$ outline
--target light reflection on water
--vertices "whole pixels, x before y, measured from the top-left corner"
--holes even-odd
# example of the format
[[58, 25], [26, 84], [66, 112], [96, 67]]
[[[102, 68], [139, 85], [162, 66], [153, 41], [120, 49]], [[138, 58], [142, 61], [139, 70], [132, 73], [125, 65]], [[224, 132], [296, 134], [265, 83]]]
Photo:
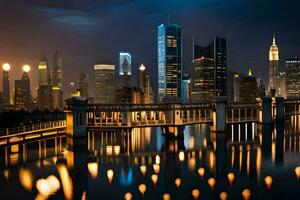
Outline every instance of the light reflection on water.
[[[193, 199], [199, 195], [201, 199], [239, 199], [243, 198], [262, 199], [295, 198], [300, 195], [299, 186], [300, 169], [295, 167], [300, 166], [300, 138], [299, 134], [300, 126], [300, 116], [291, 117], [291, 125], [276, 123], [275, 127], [258, 125], [254, 123], [229, 125], [226, 134], [210, 132], [210, 126], [203, 125], [186, 126], [183, 131], [184, 138], [176, 140], [167, 140], [161, 128], [148, 128], [125, 130], [89, 131], [88, 136], [88, 142], [80, 144], [64, 137], [0, 148], [0, 191], [3, 199], [31, 199], [35, 198], [68, 199], [122, 199], [126, 198], [139, 199], [143, 197], [147, 199], [160, 199], [164, 198], [179, 199]], [[56, 185], [57, 190], [53, 191], [48, 188], [50, 183]], [[48, 184], [47, 177], [52, 177], [52, 181]], [[59, 179], [59, 184], [55, 181]]]

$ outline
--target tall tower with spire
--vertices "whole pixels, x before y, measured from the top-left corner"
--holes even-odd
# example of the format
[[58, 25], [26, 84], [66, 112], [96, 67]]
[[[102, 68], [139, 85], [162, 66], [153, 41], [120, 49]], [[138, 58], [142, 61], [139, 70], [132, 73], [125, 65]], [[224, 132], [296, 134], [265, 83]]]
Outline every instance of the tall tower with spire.
[[279, 56], [279, 52], [278, 48], [276, 44], [275, 33], [273, 36], [273, 41], [269, 51], [269, 87], [269, 92], [271, 96], [275, 96], [276, 95], [277, 81], [278, 70]]

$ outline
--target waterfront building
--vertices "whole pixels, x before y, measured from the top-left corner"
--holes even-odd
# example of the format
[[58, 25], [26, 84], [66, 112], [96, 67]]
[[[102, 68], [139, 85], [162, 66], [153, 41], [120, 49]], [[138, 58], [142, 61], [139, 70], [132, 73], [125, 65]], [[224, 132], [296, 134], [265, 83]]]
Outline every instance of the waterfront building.
[[227, 84], [226, 78], [227, 74], [227, 43], [225, 38], [222, 38], [214, 37], [214, 39], [208, 46], [204, 47], [197, 45], [193, 44], [193, 59], [199, 59], [203, 57], [204, 58], [211, 59], [213, 60], [214, 74], [213, 73], [214, 79], [214, 96], [227, 96], [227, 88], [226, 84]]
[[166, 96], [169, 99], [174, 99], [181, 100], [182, 69], [182, 27], [176, 24], [162, 24], [158, 26], [157, 42], [158, 62], [158, 101], [161, 103]]
[[8, 63], [4, 63], [6, 64], [3, 64], [2, 68], [3, 72], [3, 85], [2, 83], [3, 89], [2, 97], [3, 99], [3, 104], [7, 106], [10, 105], [10, 80], [9, 76], [10, 66]]
[[62, 110], [64, 106], [63, 98], [62, 81], [62, 60], [58, 52], [59, 51], [56, 51], [53, 58], [53, 66], [51, 75], [52, 77], [51, 83], [52, 93], [52, 108], [55, 109]]
[[88, 91], [88, 84], [89, 78], [88, 74], [84, 74], [82, 73], [78, 76], [80, 76], [79, 79], [79, 86], [80, 96], [83, 98], [87, 99], [89, 98]]
[[23, 68], [23, 72], [22, 79], [20, 80], [15, 80], [15, 105], [16, 109], [32, 110], [32, 99], [30, 87], [30, 80], [28, 72], [30, 71], [30, 66], [26, 65], [24, 65]]
[[262, 80], [257, 78], [257, 93], [256, 98], [262, 98], [266, 96], [266, 88], [262, 81]]
[[273, 41], [269, 51], [269, 85], [268, 89], [269, 91], [269, 95], [274, 97], [277, 93], [276, 88], [278, 87], [277, 80], [278, 70], [279, 56], [279, 52], [278, 47], [276, 44], [275, 34], [273, 37]]
[[139, 67], [138, 85], [138, 88], [142, 90], [141, 91], [143, 94], [143, 98], [142, 102], [146, 104], [153, 103], [154, 103], [154, 94], [152, 85], [152, 81], [151, 81], [149, 72], [143, 64]]
[[198, 102], [202, 101], [211, 100], [215, 95], [216, 89], [215, 91], [214, 76], [214, 60], [210, 58], [209, 58], [201, 57], [203, 58], [194, 59], [192, 62], [191, 80], [190, 101], [195, 103]]
[[119, 71], [120, 85], [121, 89], [123, 87], [131, 87], [131, 67], [132, 59], [130, 54], [125, 52], [120, 52], [119, 55]]
[[292, 58], [286, 59], [285, 65], [286, 79], [286, 93], [287, 97], [299, 97], [300, 95], [300, 58], [294, 57], [296, 58]]
[[111, 64], [96, 64], [98, 65], [94, 65], [94, 103], [111, 104], [115, 103], [115, 65]]

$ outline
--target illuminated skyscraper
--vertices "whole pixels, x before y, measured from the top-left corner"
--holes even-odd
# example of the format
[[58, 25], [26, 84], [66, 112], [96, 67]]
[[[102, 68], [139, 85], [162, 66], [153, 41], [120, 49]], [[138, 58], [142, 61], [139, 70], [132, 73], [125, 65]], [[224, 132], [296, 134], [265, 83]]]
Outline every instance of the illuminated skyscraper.
[[144, 65], [142, 64], [139, 68], [138, 86], [141, 91], [143, 94], [143, 102], [147, 104], [152, 103], [154, 103], [154, 94], [152, 84], [150, 77], [150, 75], [148, 71]]
[[112, 104], [115, 103], [115, 65], [109, 64], [96, 64], [98, 65], [94, 65], [94, 103]]
[[39, 82], [37, 93], [37, 105], [38, 109], [43, 110], [47, 109], [50, 110], [51, 110], [51, 101], [52, 97], [51, 92], [51, 83], [50, 70], [48, 64], [47, 59], [45, 55], [42, 55], [38, 66]]
[[28, 72], [30, 71], [30, 66], [26, 65], [24, 65], [23, 68], [23, 72], [22, 79], [20, 80], [15, 80], [15, 103], [16, 109], [23, 109], [28, 110], [32, 109], [32, 100], [30, 88], [30, 81]]
[[129, 53], [121, 52], [120, 51], [119, 58], [119, 63], [120, 67], [119, 69], [119, 73], [121, 84], [121, 88], [124, 87], [131, 87], [131, 64], [132, 60], [131, 59], [131, 55]]
[[180, 100], [181, 96], [182, 69], [182, 27], [176, 24], [161, 24], [158, 28], [157, 38], [158, 62], [158, 99], [161, 103], [165, 97], [171, 97], [174, 99]]
[[269, 92], [271, 96], [275, 96], [276, 94], [276, 88], [278, 87], [277, 82], [278, 69], [279, 57], [279, 52], [278, 48], [276, 44], [276, 40], [274, 35], [273, 37], [273, 41], [269, 51]]
[[3, 71], [3, 103], [6, 105], [10, 105], [10, 82], [9, 75], [10, 65], [8, 63], [4, 63], [2, 67]]
[[286, 93], [287, 97], [299, 97], [300, 95], [300, 58], [289, 58], [291, 59], [286, 59], [285, 65], [286, 77]]
[[215, 96], [227, 96], [226, 76], [227, 74], [227, 43], [225, 38], [221, 38], [215, 37], [213, 41], [207, 47], [203, 47], [196, 45], [193, 46], [194, 50], [193, 57], [193, 59], [199, 59], [203, 57], [206, 58], [213, 59], [214, 65], [214, 80]]
[[211, 100], [215, 95], [215, 88], [214, 79], [215, 81], [214, 72], [214, 60], [210, 58], [201, 57], [203, 58], [194, 59], [192, 63], [191, 80], [191, 82], [190, 101], [196, 103], [200, 101]]
[[80, 74], [79, 81], [79, 86], [80, 96], [83, 98], [87, 99], [89, 98], [88, 91], [88, 83], [89, 77], [88, 79], [88, 74]]
[[62, 110], [63, 108], [63, 100], [62, 81], [62, 61], [58, 51], [56, 51], [53, 58], [53, 66], [51, 75], [52, 75], [51, 85], [52, 91], [52, 108]]
[[253, 75], [251, 68], [249, 68], [248, 71], [248, 75], [241, 80], [240, 87], [240, 100], [241, 102], [250, 103], [254, 103], [256, 99], [258, 93], [257, 80]]

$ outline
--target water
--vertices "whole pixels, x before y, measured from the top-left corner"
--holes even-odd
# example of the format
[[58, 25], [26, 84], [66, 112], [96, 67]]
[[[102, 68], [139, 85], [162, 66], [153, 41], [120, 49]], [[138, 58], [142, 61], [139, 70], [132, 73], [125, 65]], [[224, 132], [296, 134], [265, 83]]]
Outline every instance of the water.
[[[292, 117], [291, 123], [276, 123], [275, 127], [262, 126], [253, 123], [229, 126], [226, 134], [211, 133], [209, 126], [205, 125], [186, 126], [183, 133], [184, 138], [177, 140], [166, 140], [161, 128], [147, 128], [128, 130], [91, 131], [86, 144], [76, 142], [65, 137], [56, 138], [8, 147], [0, 147], [0, 189], [1, 199], [124, 199], [125, 193], [130, 193], [134, 199], [162, 199], [164, 194], [169, 194], [172, 199], [193, 199], [198, 191], [201, 199], [220, 199], [220, 193], [230, 199], [243, 199], [242, 193], [246, 188], [252, 199], [298, 199], [300, 192], [300, 183], [295, 172], [295, 168], [300, 165], [300, 139], [299, 135], [300, 125], [300, 117]], [[272, 180], [272, 184], [267, 186], [264, 178], [268, 176], [267, 181]], [[230, 172], [234, 177], [230, 184], [228, 176]]]

